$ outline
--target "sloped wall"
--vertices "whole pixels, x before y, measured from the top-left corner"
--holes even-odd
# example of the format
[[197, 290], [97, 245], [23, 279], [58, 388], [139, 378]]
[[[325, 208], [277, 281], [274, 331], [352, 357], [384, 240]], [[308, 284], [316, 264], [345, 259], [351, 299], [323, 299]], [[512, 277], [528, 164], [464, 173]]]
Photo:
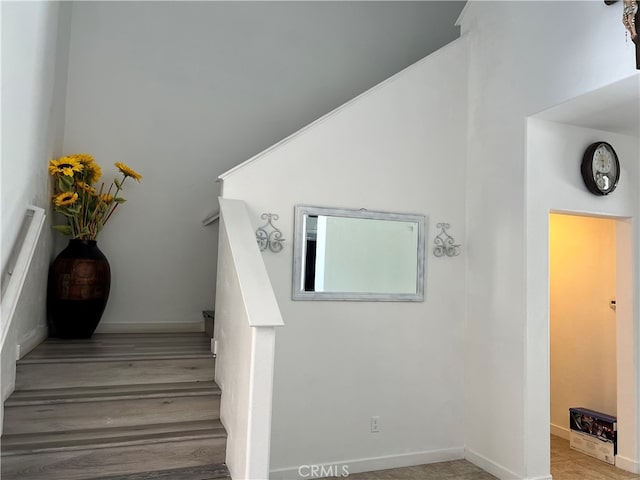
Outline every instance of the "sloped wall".
[[[466, 42], [463, 38], [447, 46], [235, 170], [224, 175], [223, 197], [243, 199], [253, 215], [255, 227], [261, 226], [260, 213], [271, 212], [281, 215], [276, 223], [287, 240], [281, 254], [263, 253], [286, 325], [277, 331], [271, 466], [274, 478], [296, 478], [301, 465], [342, 463], [351, 472], [463, 457], [463, 338], [465, 282], [465, 245], [461, 257], [436, 259], [432, 254], [436, 222], [449, 221], [453, 237], [464, 238], [466, 130]], [[419, 303], [291, 301], [293, 212], [296, 204], [416, 213], [428, 216], [425, 302]], [[380, 433], [370, 433], [370, 416], [380, 416]]]
[[144, 175], [141, 185], [129, 184], [123, 196], [129, 201], [117, 211], [98, 241], [111, 263], [113, 281], [110, 299], [99, 328], [125, 328], [132, 324], [164, 323], [167, 329], [202, 325], [201, 311], [214, 306], [218, 226], [202, 227], [201, 220], [215, 208], [218, 193], [217, 176], [458, 36], [453, 23], [461, 7], [459, 2], [183, 2], [147, 1], [139, 2], [74, 2], [73, 10], [64, 152], [90, 151], [101, 164], [109, 182], [115, 172], [113, 162], [122, 161]]

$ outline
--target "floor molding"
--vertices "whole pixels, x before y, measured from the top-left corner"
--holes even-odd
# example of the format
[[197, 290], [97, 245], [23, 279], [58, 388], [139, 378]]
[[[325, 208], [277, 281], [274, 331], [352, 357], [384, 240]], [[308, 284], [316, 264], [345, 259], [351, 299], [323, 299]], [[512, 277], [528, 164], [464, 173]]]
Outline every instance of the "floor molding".
[[637, 460], [633, 460], [616, 454], [615, 462], [617, 467], [623, 470], [636, 474], [640, 473], [640, 464]]
[[26, 355], [45, 340], [48, 336], [48, 330], [47, 326], [43, 324], [44, 325], [40, 325], [23, 337], [20, 341], [16, 346], [16, 361], [22, 358]]
[[428, 451], [405, 454], [341, 461], [330, 463], [304, 465], [271, 470], [270, 475], [270, 480], [286, 480], [319, 478], [329, 476], [346, 477], [350, 474], [433, 463], [464, 459], [464, 447], [439, 450]]
[[[489, 473], [497, 477], [502, 480], [526, 480], [519, 475], [496, 463], [484, 456], [474, 451], [467, 448], [465, 451], [465, 459]], [[530, 480], [544, 480], [548, 479], [551, 480], [551, 477], [540, 477], [535, 479], [527, 479]]]
[[570, 436], [570, 431], [568, 428], [561, 426], [553, 424], [550, 424], [550, 433], [559, 437], [569, 440]]
[[204, 332], [204, 325], [202, 320], [197, 322], [174, 322], [140, 323], [126, 322], [100, 323], [94, 333], [177, 333]]

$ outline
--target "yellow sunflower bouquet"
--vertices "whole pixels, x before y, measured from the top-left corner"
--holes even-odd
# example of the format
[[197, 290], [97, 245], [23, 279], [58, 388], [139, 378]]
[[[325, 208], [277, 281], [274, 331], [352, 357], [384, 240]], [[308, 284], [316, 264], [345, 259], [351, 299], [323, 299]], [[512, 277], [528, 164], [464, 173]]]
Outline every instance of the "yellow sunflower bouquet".
[[122, 179], [115, 178], [107, 189], [102, 182], [99, 188], [95, 186], [102, 176], [102, 170], [91, 155], [85, 153], [81, 153], [50, 160], [48, 170], [54, 178], [54, 189], [55, 193], [52, 198], [54, 210], [66, 217], [66, 224], [52, 227], [63, 234], [71, 236], [72, 239], [95, 240], [118, 206], [127, 200], [119, 196], [125, 180], [130, 177], [139, 183], [142, 176], [131, 168], [119, 161], [114, 164], [122, 175]]

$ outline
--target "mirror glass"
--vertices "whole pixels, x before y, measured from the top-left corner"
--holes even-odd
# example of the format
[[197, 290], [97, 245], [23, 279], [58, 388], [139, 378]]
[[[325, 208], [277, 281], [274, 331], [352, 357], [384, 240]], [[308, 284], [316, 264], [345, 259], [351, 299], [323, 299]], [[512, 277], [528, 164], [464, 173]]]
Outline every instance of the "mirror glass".
[[292, 298], [298, 300], [422, 301], [424, 297], [424, 258], [425, 219], [423, 215], [404, 214], [303, 206], [296, 206], [295, 214], [294, 263]]

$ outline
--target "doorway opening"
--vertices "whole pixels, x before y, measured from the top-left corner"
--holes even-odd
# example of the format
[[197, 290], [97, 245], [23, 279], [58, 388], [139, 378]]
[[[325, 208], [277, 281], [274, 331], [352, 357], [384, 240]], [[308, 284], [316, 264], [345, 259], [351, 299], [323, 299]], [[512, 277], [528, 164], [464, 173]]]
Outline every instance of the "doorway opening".
[[[551, 468], [553, 478], [561, 478], [569, 463], [573, 471], [580, 468], [580, 454], [567, 454], [570, 431], [569, 409], [580, 407], [618, 417], [617, 446], [618, 457], [609, 458], [625, 469], [630, 469], [625, 463], [625, 452], [634, 452], [638, 441], [629, 433], [635, 430], [635, 411], [627, 406], [633, 399], [633, 380], [628, 378], [634, 374], [632, 263], [632, 228], [630, 219], [581, 215], [563, 212], [549, 214], [549, 321]], [[584, 461], [584, 468], [590, 469], [593, 460]], [[602, 447], [599, 451], [602, 462], [606, 449]]]

